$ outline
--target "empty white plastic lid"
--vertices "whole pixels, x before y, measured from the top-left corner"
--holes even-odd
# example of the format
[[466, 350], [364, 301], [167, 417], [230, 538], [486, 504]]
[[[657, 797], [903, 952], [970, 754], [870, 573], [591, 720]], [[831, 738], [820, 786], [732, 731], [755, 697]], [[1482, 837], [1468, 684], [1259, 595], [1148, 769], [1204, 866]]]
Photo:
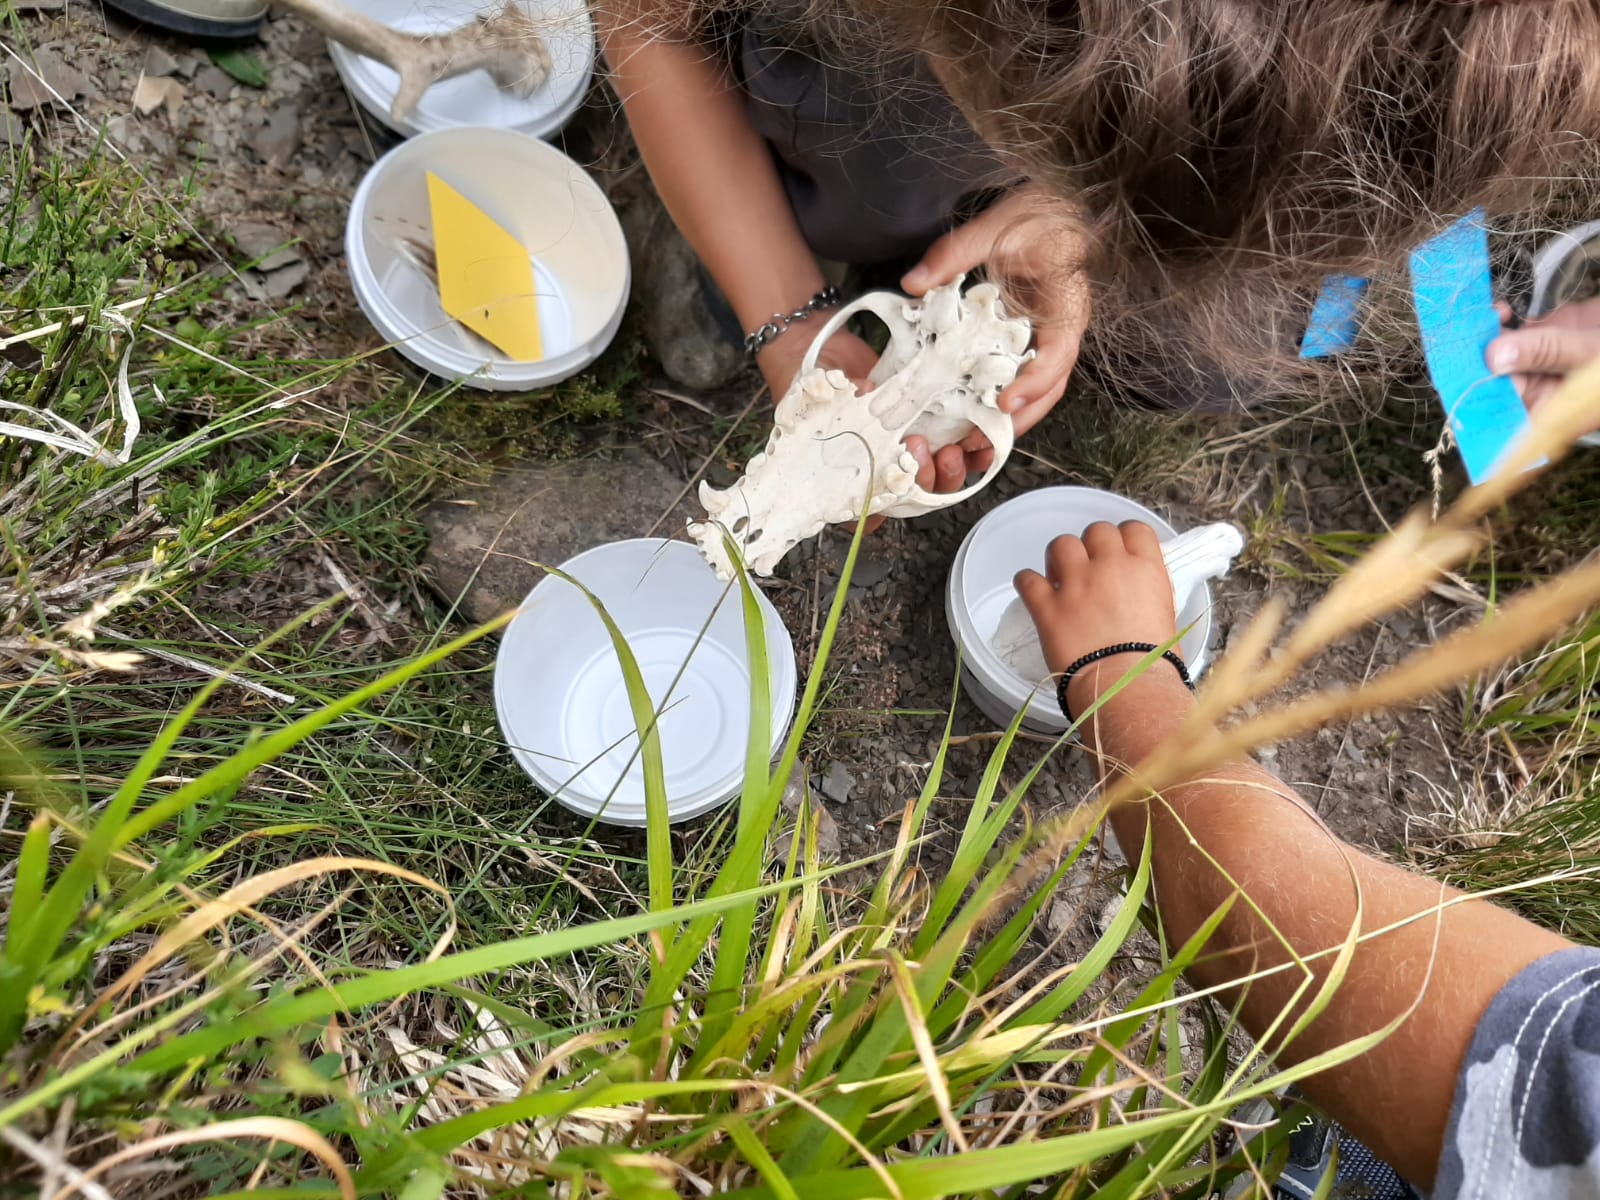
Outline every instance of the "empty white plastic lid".
[[[386, 66], [330, 40], [330, 54], [343, 81], [363, 108], [392, 130], [406, 136], [460, 126], [495, 126], [546, 138], [561, 129], [581, 105], [596, 61], [593, 23], [583, 0], [514, 0], [541, 32], [552, 61], [549, 77], [533, 95], [522, 99], [500, 88], [486, 71], [479, 70], [439, 81], [427, 89], [416, 108], [402, 121], [393, 121], [389, 110], [398, 90], [399, 75]], [[477, 0], [346, 0], [354, 9], [396, 30], [421, 35], [450, 32], [502, 7], [498, 3], [484, 4]]]
[[[737, 795], [743, 780], [750, 723], [751, 669], [746, 647], [740, 588], [721, 582], [695, 549], [687, 543], [651, 537], [602, 545], [572, 558], [560, 568], [598, 597], [630, 645], [657, 713], [670, 820], [679, 821], [705, 813]], [[578, 814], [625, 826], [647, 824], [642, 755], [620, 663], [604, 622], [577, 586], [551, 575], [534, 587], [504, 635], [495, 667], [494, 694], [501, 730], [515, 758], [541, 789]], [[777, 752], [792, 716], [798, 677], [791, 640], [773, 606], [757, 591], [767, 653], [771, 701], [771, 749]]]

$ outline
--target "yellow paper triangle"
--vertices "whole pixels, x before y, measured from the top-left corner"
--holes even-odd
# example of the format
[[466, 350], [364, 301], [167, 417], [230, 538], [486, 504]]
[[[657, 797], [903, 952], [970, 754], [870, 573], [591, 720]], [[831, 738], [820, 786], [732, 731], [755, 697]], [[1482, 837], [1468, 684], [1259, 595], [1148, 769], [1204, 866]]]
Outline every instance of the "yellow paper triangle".
[[514, 360], [528, 362], [541, 360], [543, 351], [532, 259], [520, 242], [454, 188], [429, 171], [427, 177], [441, 304], [446, 314], [464, 324]]

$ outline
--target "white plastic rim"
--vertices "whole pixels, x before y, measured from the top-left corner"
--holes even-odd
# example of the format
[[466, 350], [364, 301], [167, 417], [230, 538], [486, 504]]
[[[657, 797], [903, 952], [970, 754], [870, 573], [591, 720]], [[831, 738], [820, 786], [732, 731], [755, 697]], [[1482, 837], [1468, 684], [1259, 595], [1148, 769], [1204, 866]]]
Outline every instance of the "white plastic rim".
[[[537, 137], [548, 137], [559, 131], [580, 107], [591, 79], [595, 60], [595, 38], [592, 20], [584, 0], [515, 0], [538, 28], [552, 59], [551, 73], [543, 85], [527, 98], [519, 98], [500, 88], [483, 69], [443, 80], [428, 88], [412, 113], [398, 123], [389, 115], [400, 79], [393, 69], [330, 40], [329, 52], [344, 84], [363, 109], [391, 130], [405, 136], [467, 126], [491, 126], [519, 131]], [[420, 35], [444, 33], [470, 23], [482, 13], [499, 9], [499, 2], [487, 7], [479, 0], [346, 0], [355, 10], [397, 30]]]
[[[460, 128], [417, 136], [391, 150], [365, 175], [351, 203], [346, 232], [347, 265], [356, 297], [367, 318], [402, 355], [432, 373], [486, 390], [519, 391], [551, 386], [588, 366], [606, 349], [620, 326], [630, 287], [630, 265], [621, 226], [604, 193], [582, 167], [557, 149], [527, 134], [495, 128]], [[434, 245], [425, 175], [431, 171], [472, 201], [529, 249], [534, 266], [545, 358], [535, 363], [517, 362], [489, 346], [443, 312], [436, 284], [422, 264]]]
[[[1164, 541], [1178, 533], [1169, 522], [1136, 501], [1099, 489], [1063, 486], [1036, 490], [1002, 504], [984, 516], [970, 529], [955, 558], [946, 591], [947, 618], [962, 655], [963, 673], [970, 696], [988, 718], [1003, 726], [1025, 707], [1024, 725], [1032, 731], [1057, 734], [1067, 730], [1051, 681], [1026, 680], [999, 657], [989, 645], [1006, 608], [1015, 597], [1013, 578], [1022, 569], [1042, 570], [1047, 546], [1061, 534], [1080, 534], [1094, 522], [1140, 520], [1152, 526]], [[1202, 585], [1178, 615], [1182, 653], [1194, 678], [1204, 671], [1212, 624], [1210, 588]]]
[[[577, 555], [560, 568], [599, 598], [629, 644], [657, 712], [670, 821], [677, 822], [706, 813], [738, 795], [743, 781], [750, 724], [751, 679], [739, 585], [722, 583], [691, 544], [650, 537], [606, 544]], [[574, 812], [612, 824], [643, 827], [648, 821], [638, 734], [618, 658], [602, 619], [578, 587], [551, 574], [533, 588], [504, 634], [495, 666], [494, 693], [499, 725], [512, 754], [540, 789]], [[757, 590], [766, 643], [771, 697], [771, 749], [776, 754], [793, 717], [798, 670], [790, 637], [771, 603]]]

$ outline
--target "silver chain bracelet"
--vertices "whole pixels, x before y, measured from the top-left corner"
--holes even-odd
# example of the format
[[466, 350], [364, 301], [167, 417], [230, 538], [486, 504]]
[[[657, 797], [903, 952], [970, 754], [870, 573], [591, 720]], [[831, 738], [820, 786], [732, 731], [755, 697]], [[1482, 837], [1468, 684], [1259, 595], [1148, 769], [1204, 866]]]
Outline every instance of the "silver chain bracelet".
[[810, 299], [806, 304], [788, 314], [775, 314], [765, 323], [744, 337], [744, 347], [748, 356], [753, 360], [764, 347], [786, 331], [794, 324], [806, 320], [815, 313], [838, 306], [844, 298], [837, 286], [829, 285]]

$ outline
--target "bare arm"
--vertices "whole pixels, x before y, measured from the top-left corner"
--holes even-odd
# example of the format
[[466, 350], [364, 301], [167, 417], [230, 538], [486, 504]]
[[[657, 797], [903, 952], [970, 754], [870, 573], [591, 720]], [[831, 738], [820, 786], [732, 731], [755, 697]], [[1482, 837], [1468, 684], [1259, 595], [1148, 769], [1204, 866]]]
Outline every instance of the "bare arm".
[[[1458, 1075], [1477, 1024], [1495, 995], [1523, 968], [1572, 943], [1486, 901], [1465, 901], [1433, 916], [1441, 901], [1460, 893], [1338, 841], [1286, 785], [1252, 763], [1241, 762], [1111, 814], [1113, 831], [1131, 859], [1141, 852], [1148, 827], [1158, 908], [1174, 940], [1184, 940], [1236, 893], [1241, 893], [1190, 978], [1202, 986], [1220, 985], [1293, 960], [1286, 944], [1302, 957], [1341, 946], [1357, 922], [1368, 932], [1426, 913], [1421, 919], [1361, 944], [1329, 1006], [1277, 1058], [1292, 1063], [1381, 1029], [1417, 1004], [1411, 1018], [1373, 1050], [1307, 1081], [1305, 1091], [1377, 1153], [1420, 1186], [1432, 1186]], [[1131, 640], [1163, 644], [1175, 635], [1171, 596], [1156, 534], [1145, 525], [1099, 526], [1051, 544], [1046, 577], [1025, 572], [1017, 582], [1041, 633], [1047, 659], [1057, 672], [1098, 647]], [[1193, 701], [1168, 664], [1156, 663], [1097, 712], [1085, 734], [1099, 756], [1103, 778], [1139, 761], [1175, 732]], [[1305, 976], [1295, 968], [1251, 981], [1242, 991], [1242, 1019], [1250, 1033], [1261, 1037], [1295, 1001]], [[1071, 685], [1071, 709], [1080, 713], [1139, 660], [1126, 655], [1088, 667]], [[1333, 966], [1330, 954], [1312, 964], [1319, 983]], [[1317, 990], [1314, 983], [1298, 1001], [1303, 1006]]]
[[[648, 13], [619, 13], [604, 5], [596, 11], [603, 48], [636, 141], [655, 185], [674, 221], [718, 283], [746, 330], [758, 327], [775, 313], [795, 310], [823, 288], [824, 278], [797, 225], [769, 149], [747, 119], [742, 95], [713, 51], [695, 42], [664, 37]], [[809, 342], [802, 327], [772, 341], [758, 361], [776, 396], [786, 389]], [[831, 363], [862, 378], [876, 361], [869, 348], [852, 338], [856, 359]]]

